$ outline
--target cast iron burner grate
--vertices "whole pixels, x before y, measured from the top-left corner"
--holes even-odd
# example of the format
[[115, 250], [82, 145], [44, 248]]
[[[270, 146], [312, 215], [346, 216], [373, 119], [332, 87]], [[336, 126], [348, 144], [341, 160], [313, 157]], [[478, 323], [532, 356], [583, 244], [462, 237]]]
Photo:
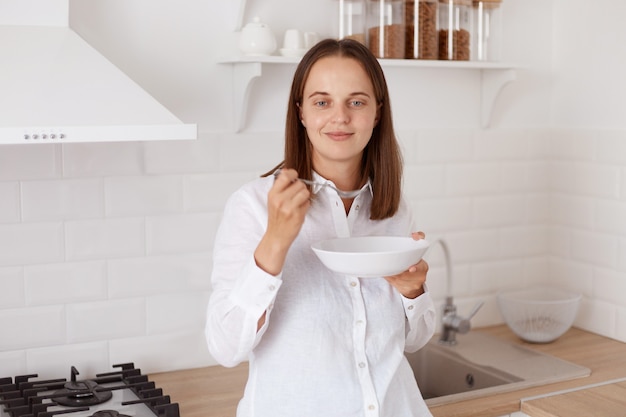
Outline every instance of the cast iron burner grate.
[[0, 378], [0, 417], [50, 417], [63, 414], [72, 414], [77, 417], [180, 417], [178, 403], [171, 403], [169, 396], [163, 394], [162, 389], [156, 388], [154, 382], [148, 380], [147, 376], [141, 374], [141, 370], [135, 368], [132, 362], [112, 366], [116, 371], [96, 375], [96, 378], [85, 380], [76, 380], [79, 373], [75, 367], [71, 367], [71, 381], [64, 379], [37, 380], [37, 374]]

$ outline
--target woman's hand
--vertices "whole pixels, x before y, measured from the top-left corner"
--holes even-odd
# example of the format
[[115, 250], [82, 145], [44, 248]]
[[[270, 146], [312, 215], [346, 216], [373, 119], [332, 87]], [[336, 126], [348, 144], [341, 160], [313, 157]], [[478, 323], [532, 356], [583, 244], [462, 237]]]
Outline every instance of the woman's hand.
[[[405, 297], [412, 299], [417, 297], [424, 293], [424, 288], [423, 286], [426, 280], [426, 276], [429, 268], [427, 263], [422, 258], [417, 264], [413, 265], [407, 270], [397, 275], [385, 277], [385, 279]], [[422, 231], [412, 233], [412, 238], [415, 240], [425, 239], [425, 235]]]
[[281, 169], [280, 174], [275, 177], [275, 181], [268, 194], [268, 216], [267, 229], [254, 254], [257, 265], [262, 269], [273, 275], [277, 275], [282, 270], [286, 256], [288, 250], [300, 231], [310, 205], [310, 193], [305, 184], [297, 180], [298, 174], [294, 169]]

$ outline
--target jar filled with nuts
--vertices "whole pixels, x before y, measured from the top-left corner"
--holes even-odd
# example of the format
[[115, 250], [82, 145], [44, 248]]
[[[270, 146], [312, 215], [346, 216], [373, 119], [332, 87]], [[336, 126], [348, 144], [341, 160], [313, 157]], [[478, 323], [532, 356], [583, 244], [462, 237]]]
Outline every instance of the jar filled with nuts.
[[472, 0], [439, 0], [439, 51], [438, 55], [440, 60], [470, 60], [470, 39], [472, 20], [471, 22]]
[[388, 58], [403, 59], [405, 56], [405, 29], [404, 6], [404, 0], [367, 0], [367, 16], [368, 22], [367, 43], [369, 48], [376, 57], [381, 58]]
[[501, 57], [501, 32], [502, 28], [501, 24], [502, 18], [501, 4], [502, 0], [473, 0], [473, 28], [471, 54], [471, 59], [477, 61], [498, 61]]
[[406, 47], [405, 57], [409, 59], [430, 59], [434, 60], [438, 59], [438, 0], [405, 0]]
[[338, 16], [336, 32], [337, 39], [341, 39], [348, 38], [356, 40], [365, 45], [366, 41], [365, 31], [366, 29], [366, 9], [365, 0], [336, 0], [336, 5]]

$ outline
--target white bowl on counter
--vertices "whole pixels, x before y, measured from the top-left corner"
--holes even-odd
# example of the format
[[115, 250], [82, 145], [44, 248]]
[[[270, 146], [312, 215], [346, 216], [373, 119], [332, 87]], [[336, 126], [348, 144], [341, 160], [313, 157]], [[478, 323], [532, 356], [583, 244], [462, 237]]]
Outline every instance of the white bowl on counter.
[[499, 308], [507, 325], [522, 340], [533, 343], [546, 343], [554, 341], [564, 334], [571, 326], [576, 318], [582, 294], [542, 286], [527, 289], [504, 291], [497, 294], [497, 300]]

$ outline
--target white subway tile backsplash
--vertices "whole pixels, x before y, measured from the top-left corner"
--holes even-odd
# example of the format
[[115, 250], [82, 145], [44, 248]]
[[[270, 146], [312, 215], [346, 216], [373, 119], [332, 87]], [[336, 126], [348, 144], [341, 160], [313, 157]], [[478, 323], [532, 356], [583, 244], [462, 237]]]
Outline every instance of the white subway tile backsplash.
[[231, 172], [232, 171], [248, 171], [252, 170], [260, 172], [266, 172], [282, 161], [284, 152], [284, 132], [270, 132], [268, 133], [246, 134], [228, 135], [224, 134], [220, 139], [219, 146], [219, 160], [221, 171]]
[[606, 301], [610, 303], [618, 305], [624, 303], [626, 292], [626, 272], [620, 272], [608, 269], [596, 267], [593, 273], [593, 299], [598, 300]]
[[119, 259], [108, 261], [109, 296], [113, 298], [136, 297], [159, 294], [168, 294], [193, 291], [206, 291], [210, 289], [211, 263], [211, 253], [186, 254], [154, 257]]
[[0, 182], [0, 223], [15, 223], [20, 221], [20, 187], [18, 182]]
[[36, 181], [24, 181], [21, 186], [22, 202], [22, 217], [24, 221], [37, 221], [90, 218], [102, 217], [104, 213], [103, 206], [103, 187], [102, 180], [97, 178], [88, 178], [84, 179], [71, 179]]
[[424, 129], [417, 132], [417, 161], [418, 165], [422, 163], [445, 162], [458, 162], [471, 160], [473, 156], [473, 150], [472, 131], [464, 129]]
[[525, 283], [522, 274], [522, 259], [498, 261], [485, 263], [477, 263], [471, 266], [471, 295], [478, 296], [485, 294], [493, 294], [502, 289], [506, 289], [523, 287]]
[[198, 140], [182, 141], [166, 141], [144, 142], [145, 168], [145, 172], [149, 174], [171, 174], [192, 173], [213, 172], [217, 171], [220, 163], [219, 156], [219, 134], [198, 132]]
[[147, 251], [149, 255], [166, 254], [188, 252], [204, 252], [212, 250], [214, 237], [218, 227], [221, 214], [203, 213], [191, 213], [184, 215], [160, 216], [150, 217], [146, 219], [146, 229]]
[[109, 342], [110, 360], [114, 363], [134, 361], [136, 367], [140, 367], [144, 373], [151, 373], [193, 368], [216, 365], [217, 363], [209, 354], [203, 330], [192, 332], [180, 332], [158, 335], [113, 340]]
[[595, 200], [595, 219], [594, 217], [595, 230], [608, 233], [622, 235], [626, 235], [626, 201]]
[[23, 307], [25, 303], [23, 269], [22, 267], [8, 267], [0, 268], [0, 309], [8, 308]]
[[593, 197], [608, 198], [618, 198], [620, 193], [620, 187], [621, 169], [614, 166], [605, 166], [581, 162], [554, 162], [550, 171], [551, 184], [552, 190], [579, 195], [585, 195]]
[[607, 234], [599, 234], [576, 230], [572, 232], [572, 239], [571, 246], [573, 259], [593, 264], [597, 266], [616, 268], [617, 264], [617, 259], [619, 247], [619, 241], [618, 237]]
[[72, 262], [53, 264], [24, 266], [24, 275], [26, 302], [28, 306], [72, 303], [106, 299], [107, 291], [105, 261], [99, 260], [88, 262]]
[[550, 259], [550, 283], [557, 287], [581, 293], [585, 297], [589, 298], [593, 296], [593, 269], [591, 265], [565, 259], [557, 258]]
[[243, 173], [219, 173], [187, 175], [183, 178], [183, 203], [185, 212], [197, 212], [201, 211], [222, 212], [226, 202], [230, 195], [244, 184], [255, 179], [260, 175], [256, 173], [245, 172]]
[[100, 259], [114, 257], [122, 257], [141, 256], [145, 254], [145, 220], [141, 218], [121, 218], [117, 219], [81, 220], [65, 222], [65, 226], [67, 253], [67, 260], [77, 260]]
[[474, 157], [478, 160], [508, 160], [523, 159], [529, 157], [529, 143], [526, 139], [527, 135], [526, 131], [517, 129], [490, 129], [488, 130], [479, 130], [474, 133]]
[[62, 175], [61, 156], [61, 145], [39, 144], [35, 146], [25, 145], [2, 145], [2, 150], [0, 153], [0, 181], [23, 180], [37, 179], [60, 178]]
[[594, 200], [587, 197], [576, 195], [572, 195], [560, 193], [553, 193], [550, 198], [550, 209], [551, 213], [550, 220], [552, 224], [562, 225], [585, 229], [592, 230], [594, 226], [594, 208], [595, 204]]
[[543, 225], [533, 225], [523, 226], [519, 226], [500, 229], [498, 243], [499, 250], [497, 252], [502, 258], [524, 258], [530, 256], [538, 256], [544, 254], [548, 250], [549, 234], [548, 229]]
[[111, 175], [133, 175], [142, 173], [144, 166], [143, 142], [107, 142], [105, 143], [72, 143], [63, 145], [63, 172], [65, 177], [89, 177]]
[[105, 194], [105, 209], [107, 217], [113, 217], [182, 212], [183, 196], [183, 184], [181, 176], [174, 175], [168, 176], [161, 175], [157, 176], [139, 176], [109, 177], [104, 180]]
[[28, 374], [27, 370], [26, 361], [26, 350], [2, 351], [0, 349], [0, 374], [4, 377], [19, 375], [24, 375]]
[[447, 199], [419, 199], [412, 203], [415, 221], [423, 231], [427, 233], [435, 231], [453, 231], [461, 229], [466, 229], [471, 226], [472, 207], [472, 203], [470, 199], [449, 198]]
[[37, 373], [41, 379], [64, 377], [70, 380], [71, 374], [71, 367], [75, 366], [80, 373], [79, 379], [86, 379], [93, 378], [97, 375], [95, 374], [114, 370], [109, 359], [107, 342], [101, 341], [102, 342], [69, 344], [31, 349], [26, 351], [26, 372], [31, 373]]
[[0, 224], [0, 266], [5, 266], [35, 264], [55, 262], [62, 261], [64, 253], [63, 232], [63, 227], [62, 223], [33, 223], [31, 224], [19, 223], [13, 224]]
[[597, 159], [599, 162], [603, 162], [611, 164], [619, 164], [623, 166], [626, 164], [626, 131], [622, 130], [600, 130], [596, 133], [597, 139]]
[[447, 165], [446, 170], [446, 191], [448, 196], [460, 196], [477, 195], [495, 193], [500, 190], [501, 176], [501, 164], [497, 163], [472, 163], [470, 164], [465, 164]]
[[551, 156], [558, 160], [569, 160], [590, 161], [595, 159], [596, 149], [596, 132], [592, 130], [570, 129], [554, 129], [552, 133], [550, 142], [551, 146]]
[[63, 306], [48, 306], [44, 307], [7, 309], [0, 310], [0, 327], [2, 330], [2, 336], [0, 339], [0, 352], [61, 344], [65, 342], [65, 314]]
[[403, 191], [406, 197], [410, 200], [418, 201], [426, 198], [437, 197], [445, 197], [445, 167], [442, 165], [415, 165], [405, 167], [404, 172], [404, 178]]
[[491, 227], [523, 224], [526, 218], [526, 200], [524, 196], [514, 195], [504, 195], [500, 196], [477, 197], [473, 199], [473, 206], [471, 211], [473, 216], [473, 225], [476, 227]]
[[205, 322], [205, 317], [209, 295], [208, 291], [200, 292], [196, 291], [192, 292], [165, 294], [147, 297], [146, 301], [147, 321], [147, 332], [149, 335], [156, 334], [163, 334], [179, 332], [192, 332], [196, 330], [204, 328]]
[[144, 298], [127, 299], [80, 303], [67, 305], [67, 339], [69, 343], [78, 343], [123, 338], [123, 337], [140, 336], [146, 334], [146, 307]]
[[616, 338], [617, 334], [617, 308], [615, 305], [598, 300], [583, 298], [575, 321], [574, 326], [579, 327], [610, 338]]

